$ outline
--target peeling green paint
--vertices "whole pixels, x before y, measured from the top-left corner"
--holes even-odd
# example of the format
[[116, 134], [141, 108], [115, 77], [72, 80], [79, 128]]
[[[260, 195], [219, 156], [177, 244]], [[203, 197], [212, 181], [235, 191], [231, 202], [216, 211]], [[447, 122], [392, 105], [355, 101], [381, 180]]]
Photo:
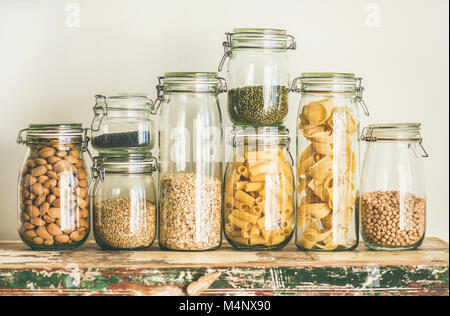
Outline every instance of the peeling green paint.
[[[408, 294], [413, 292], [436, 293], [443, 295], [448, 295], [449, 273], [448, 267], [425, 266], [415, 267], [394, 266], [394, 267], [353, 267], [293, 268], [240, 268], [218, 269], [223, 272], [221, 278], [212, 285], [208, 292], [215, 293], [234, 293], [240, 291], [254, 291], [260, 294], [295, 295], [306, 293], [316, 294], [331, 293], [337, 290], [342, 293], [365, 294], [377, 295], [385, 293], [392, 295]], [[157, 286], [170, 285], [184, 288], [190, 283], [209, 271], [203, 268], [188, 268], [180, 269], [170, 268], [166, 269], [133, 270], [119, 269], [55, 270], [56, 271], [27, 269], [19, 270], [0, 270], [0, 289], [37, 289], [41, 290], [72, 289], [76, 295], [78, 290], [92, 292], [109, 292], [108, 287], [126, 281], [147, 286]]]

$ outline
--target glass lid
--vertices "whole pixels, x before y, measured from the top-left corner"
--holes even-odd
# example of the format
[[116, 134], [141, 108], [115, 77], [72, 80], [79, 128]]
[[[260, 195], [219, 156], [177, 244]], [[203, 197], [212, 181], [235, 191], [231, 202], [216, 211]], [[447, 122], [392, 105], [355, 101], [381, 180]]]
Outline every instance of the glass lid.
[[230, 49], [245, 48], [256, 48], [279, 49], [295, 49], [296, 45], [295, 38], [292, 36], [287, 34], [287, 31], [282, 29], [258, 28], [235, 28], [232, 33], [226, 33], [228, 40]]
[[219, 77], [217, 72], [166, 72], [163, 77], [159, 77], [159, 83], [158, 89], [164, 93], [171, 92], [179, 92], [220, 93], [226, 91], [226, 84], [225, 79]]
[[325, 92], [348, 93], [357, 93], [361, 83], [361, 78], [355, 76], [355, 74], [349, 73], [341, 73], [319, 72], [310, 72], [308, 73], [304, 73], [299, 77], [294, 80], [292, 87], [292, 91], [305, 93], [312, 92], [312, 93], [317, 92], [321, 93]]
[[362, 139], [366, 141], [401, 141], [420, 142], [422, 141], [421, 130], [421, 123], [391, 123], [389, 124], [372, 124], [364, 128], [362, 134]]
[[283, 126], [279, 126], [277, 127], [236, 127], [232, 130], [231, 135], [231, 144], [236, 145], [256, 144], [267, 145], [277, 145], [290, 146], [290, 141], [289, 130]]
[[153, 101], [149, 98], [147, 94], [143, 93], [121, 93], [109, 96], [101, 95], [95, 95], [96, 103], [93, 110], [106, 110], [121, 110], [144, 111], [151, 111], [153, 108]]
[[[83, 140], [83, 135], [85, 135], [86, 131], [80, 123], [65, 123], [63, 124], [29, 124], [28, 128], [21, 130], [17, 138], [17, 143], [21, 144], [34, 143], [45, 142], [45, 139], [58, 138], [60, 142], [69, 143], [81, 143]], [[22, 133], [26, 132], [26, 141], [22, 137]]]

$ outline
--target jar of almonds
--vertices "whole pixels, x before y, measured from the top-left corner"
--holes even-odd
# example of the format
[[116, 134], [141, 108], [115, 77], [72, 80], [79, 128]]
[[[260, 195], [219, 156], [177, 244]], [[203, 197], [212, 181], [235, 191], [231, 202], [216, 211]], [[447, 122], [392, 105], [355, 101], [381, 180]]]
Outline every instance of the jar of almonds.
[[419, 123], [409, 123], [407, 124], [393, 124], [371, 125], [363, 130], [362, 139], [367, 142], [367, 150], [362, 170], [361, 185], [361, 232], [366, 245], [373, 250], [404, 250], [415, 249], [422, 244], [425, 234], [426, 207], [425, 186], [425, 174], [422, 157], [429, 157], [422, 145], [422, 140]]
[[[87, 151], [88, 140], [86, 136], [87, 130], [83, 129], [81, 124], [63, 124], [41, 125], [32, 124], [26, 129], [20, 131], [17, 142], [27, 146], [26, 156], [19, 176], [18, 195], [18, 224], [19, 234], [24, 243], [33, 249], [42, 250], [61, 250], [77, 248], [85, 242], [88, 237], [90, 227], [88, 207], [89, 202], [88, 193], [88, 187], [89, 183], [82, 152]], [[21, 138], [24, 131], [26, 135], [25, 139]]]

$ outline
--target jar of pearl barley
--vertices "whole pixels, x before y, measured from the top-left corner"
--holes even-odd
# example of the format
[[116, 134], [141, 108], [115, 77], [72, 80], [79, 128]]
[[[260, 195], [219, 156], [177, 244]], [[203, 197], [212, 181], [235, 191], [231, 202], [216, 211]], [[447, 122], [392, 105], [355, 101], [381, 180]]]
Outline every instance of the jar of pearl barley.
[[365, 243], [371, 250], [406, 250], [415, 249], [421, 245], [425, 236], [426, 213], [425, 174], [423, 163], [423, 157], [429, 157], [422, 145], [421, 126], [417, 123], [410, 123], [406, 124], [393, 124], [371, 125], [362, 131], [362, 140], [367, 142], [367, 150], [362, 170], [361, 185], [361, 232]]

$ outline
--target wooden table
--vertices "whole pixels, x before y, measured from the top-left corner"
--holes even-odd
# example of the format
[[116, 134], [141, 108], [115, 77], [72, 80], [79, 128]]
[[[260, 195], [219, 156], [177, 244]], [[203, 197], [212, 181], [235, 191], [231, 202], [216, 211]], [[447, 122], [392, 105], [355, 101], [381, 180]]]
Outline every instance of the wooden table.
[[185, 295], [186, 286], [206, 274], [218, 271], [222, 272], [220, 278], [202, 295], [449, 295], [449, 259], [448, 244], [436, 238], [431, 238], [426, 240], [420, 250], [404, 252], [369, 252], [362, 244], [356, 251], [335, 253], [301, 252], [293, 245], [289, 245], [285, 250], [273, 252], [236, 252], [227, 245], [215, 252], [199, 253], [163, 252], [156, 248], [146, 252], [103, 252], [91, 241], [77, 251], [57, 252], [41, 252], [31, 251], [20, 242], [0, 242], [0, 295]]

